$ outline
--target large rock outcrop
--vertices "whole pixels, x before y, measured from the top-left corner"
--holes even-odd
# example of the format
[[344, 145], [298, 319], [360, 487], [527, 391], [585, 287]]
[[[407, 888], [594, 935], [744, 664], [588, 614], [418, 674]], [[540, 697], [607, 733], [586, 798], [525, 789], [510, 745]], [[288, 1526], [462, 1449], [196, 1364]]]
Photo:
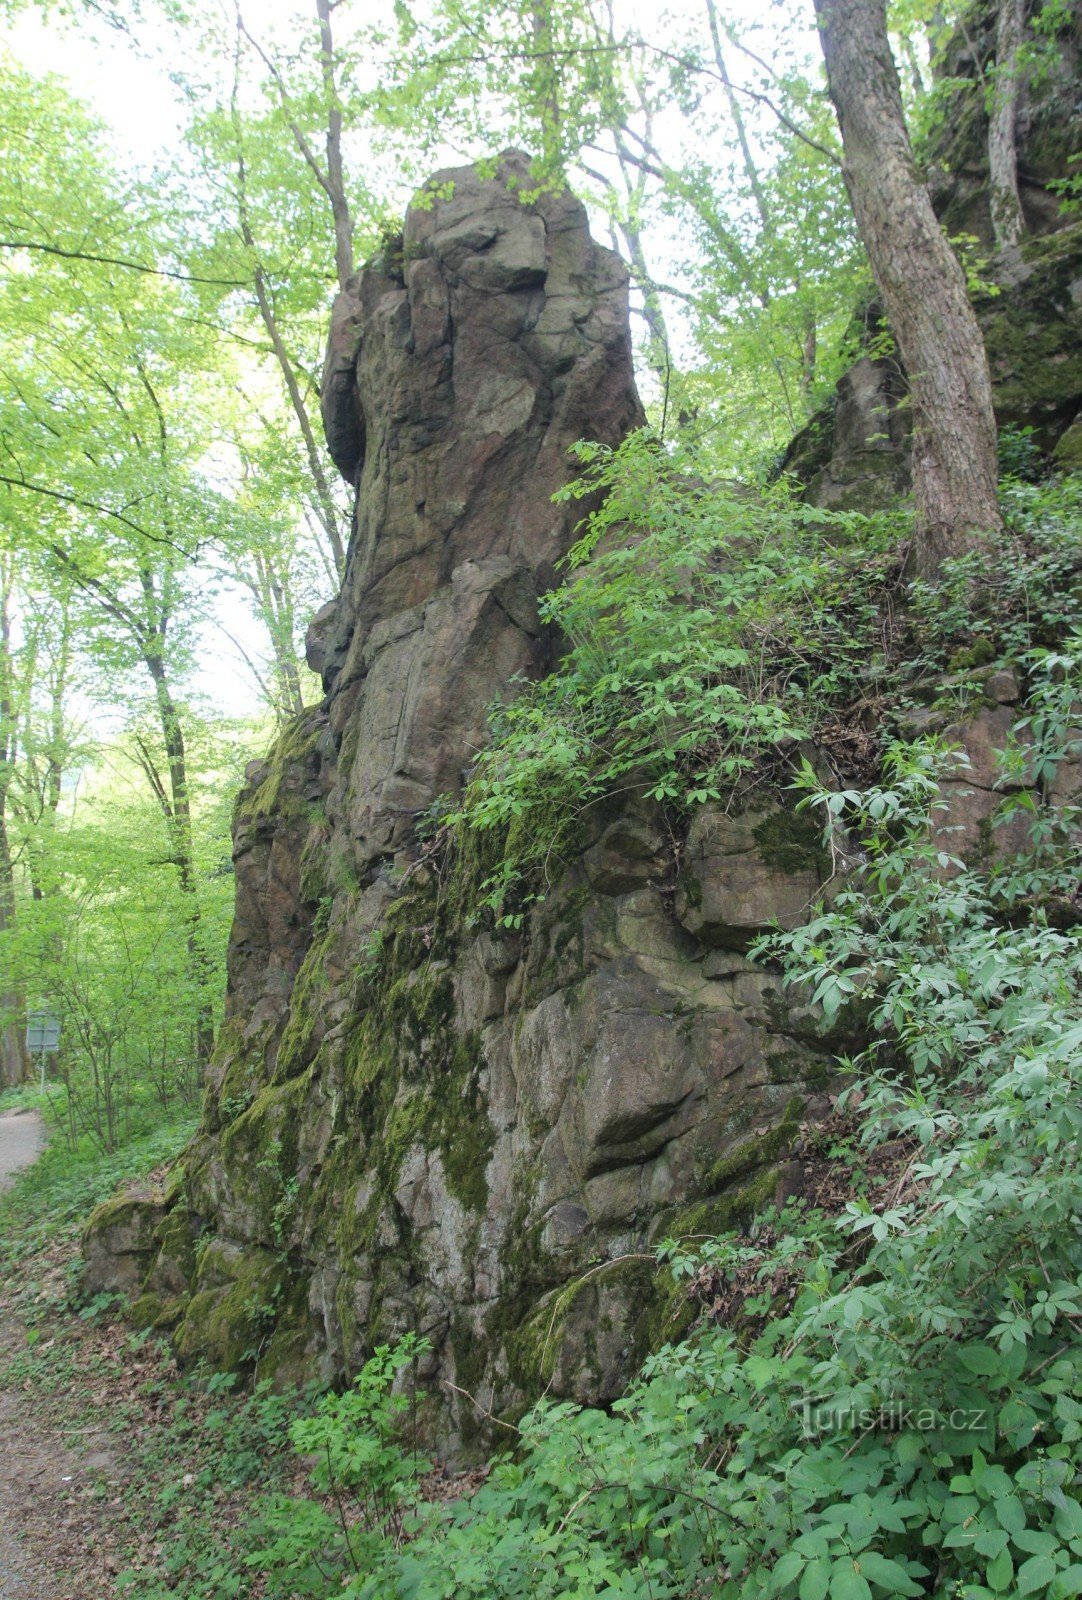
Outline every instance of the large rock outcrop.
[[575, 468], [567, 447], [582, 436], [615, 443], [642, 419], [632, 375], [625, 269], [589, 237], [583, 208], [566, 193], [522, 204], [525, 159], [509, 154], [490, 178], [468, 169], [440, 175], [408, 215], [403, 236], [358, 275], [336, 304], [323, 386], [326, 432], [340, 469], [357, 487], [356, 519], [342, 595], [314, 621], [308, 651], [326, 686], [325, 704], [296, 720], [250, 776], [235, 817], [236, 919], [229, 951], [229, 993], [201, 1130], [168, 1197], [128, 1197], [90, 1230], [89, 1277], [139, 1286], [136, 1315], [174, 1329], [180, 1355], [292, 1374], [349, 1375], [376, 1343], [417, 1327], [433, 1342], [425, 1369], [434, 1441], [450, 1448], [477, 1427], [478, 1409], [508, 1412], [544, 1389], [590, 1401], [615, 1397], [649, 1342], [674, 1331], [651, 1256], [661, 1236], [721, 1226], [774, 1194], [797, 1117], [823, 1088], [827, 1059], [812, 1029], [787, 1013], [776, 980], [746, 961], [748, 941], [774, 919], [799, 918], [826, 871], [815, 830], [768, 796], [751, 797], [737, 815], [704, 815], [681, 858], [657, 807], [633, 796], [584, 824], [581, 855], [514, 934], [470, 921], [488, 864], [461, 851], [448, 867], [420, 854], [416, 821], [437, 795], [457, 788], [485, 736], [486, 708], [548, 665], [552, 646], [536, 614], [582, 511], [550, 500]]
[[[567, 447], [583, 435], [615, 444], [642, 417], [632, 378], [624, 268], [590, 239], [583, 209], [566, 193], [522, 204], [525, 158], [507, 155], [490, 178], [469, 169], [441, 174], [408, 215], [404, 235], [359, 274], [336, 304], [324, 381], [325, 426], [336, 460], [358, 495], [343, 593], [315, 619], [308, 645], [327, 697], [287, 728], [267, 760], [253, 765], [235, 814], [236, 919], [230, 944], [226, 1017], [215, 1053], [202, 1127], [166, 1194], [129, 1193], [103, 1207], [87, 1232], [87, 1287], [123, 1287], [142, 1322], [172, 1329], [178, 1354], [281, 1378], [348, 1379], [376, 1344], [417, 1329], [432, 1343], [420, 1370], [429, 1443], [449, 1453], [480, 1440], [486, 1414], [508, 1415], [542, 1392], [600, 1402], [618, 1395], [647, 1347], [679, 1332], [690, 1304], [664, 1287], [653, 1252], [666, 1235], [718, 1232], [800, 1183], [791, 1148], [799, 1122], [824, 1110], [834, 1045], [746, 952], [759, 931], [800, 921], [831, 873], [816, 827], [765, 786], [699, 813], [682, 840], [648, 798], [626, 794], [582, 820], [578, 854], [512, 932], [475, 915], [502, 841], [425, 850], [418, 822], [435, 797], [459, 787], [486, 734], [486, 708], [549, 665], [555, 645], [538, 621], [537, 602], [572, 540], [575, 512], [550, 497], [574, 469]], [[957, 737], [979, 757], [1012, 714], [1018, 687], [999, 676]], [[971, 845], [984, 847], [992, 788], [951, 796]]]

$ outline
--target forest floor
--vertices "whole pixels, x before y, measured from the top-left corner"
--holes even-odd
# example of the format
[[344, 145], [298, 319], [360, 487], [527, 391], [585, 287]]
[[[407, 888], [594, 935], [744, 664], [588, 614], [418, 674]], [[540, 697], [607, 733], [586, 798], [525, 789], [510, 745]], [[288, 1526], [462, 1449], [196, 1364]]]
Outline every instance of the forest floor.
[[[0, 1600], [157, 1600], [170, 1594], [189, 1600], [261, 1593], [243, 1568], [244, 1534], [257, 1498], [302, 1474], [286, 1440], [290, 1410], [283, 1400], [234, 1396], [224, 1382], [179, 1372], [164, 1340], [131, 1330], [107, 1296], [86, 1304], [78, 1293], [78, 1222], [114, 1183], [115, 1164], [88, 1173], [56, 1144], [46, 1145], [40, 1120], [34, 1111], [0, 1115], [0, 1265]], [[19, 1173], [44, 1152], [36, 1171]]]

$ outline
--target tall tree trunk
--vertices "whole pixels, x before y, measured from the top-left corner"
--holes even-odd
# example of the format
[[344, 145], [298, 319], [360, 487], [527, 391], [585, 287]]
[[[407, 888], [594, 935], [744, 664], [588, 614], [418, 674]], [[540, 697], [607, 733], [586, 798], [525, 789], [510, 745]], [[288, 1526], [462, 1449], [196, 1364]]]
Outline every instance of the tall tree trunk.
[[331, 207], [334, 228], [336, 271], [340, 288], [344, 288], [353, 271], [353, 239], [354, 225], [345, 189], [342, 153], [342, 116], [335, 75], [335, 62], [331, 15], [332, 7], [331, 0], [317, 0], [317, 12], [320, 30], [320, 65], [327, 105], [326, 158], [326, 190]]
[[15, 727], [10, 617], [10, 573], [6, 570], [0, 600], [0, 1086], [7, 1087], [26, 1081], [30, 1074], [30, 1065], [25, 1046], [25, 1001], [14, 975], [9, 953], [2, 947], [13, 930], [16, 910], [15, 879], [7, 825], [7, 803], [15, 754]]
[[987, 359], [981, 330], [968, 300], [963, 272], [940, 228], [914, 159], [905, 123], [897, 71], [888, 42], [884, 0], [814, 0], [830, 92], [838, 114], [844, 149], [843, 174], [858, 225], [908, 379], [914, 418], [913, 471], [916, 505], [915, 570], [934, 577], [944, 559], [961, 556], [980, 545], [982, 535], [1003, 526], [997, 498], [996, 428]]
[[[240, 42], [242, 34], [250, 39], [237, 6], [237, 34], [231, 102], [231, 119], [235, 140], [237, 171], [236, 195], [239, 232], [251, 259], [252, 281], [259, 312], [272, 346], [303, 441], [313, 484], [319, 517], [329, 543], [338, 577], [344, 574], [345, 554], [335, 504], [296, 368], [280, 332], [271, 293], [262, 265], [250, 218], [243, 125], [240, 112]], [[333, 69], [333, 41], [330, 30], [330, 6], [316, 0], [321, 30], [321, 67], [330, 101], [328, 112], [327, 153], [334, 166], [325, 172], [292, 114], [292, 106], [279, 70], [263, 50], [255, 47], [274, 78], [297, 145], [330, 202], [335, 231], [337, 276], [342, 287], [352, 270], [352, 246], [353, 224], [343, 186], [341, 150], [341, 118]]]
[[991, 216], [997, 244], [1001, 251], [1016, 247], [1025, 233], [1026, 226], [1021, 204], [1018, 182], [1016, 130], [1019, 98], [1019, 59], [1025, 25], [1025, 0], [998, 0], [994, 85], [988, 137]]
[[757, 165], [753, 157], [740, 105], [729, 75], [722, 46], [720, 29], [717, 16], [715, 0], [706, 0], [707, 14], [718, 75], [725, 91], [727, 101], [738, 139], [745, 171], [764, 233], [769, 232], [772, 226], [772, 220]]
[[[25, 1045], [25, 1002], [6, 960], [5, 952], [0, 985], [0, 1087], [9, 1087], [26, 1081], [30, 1075], [30, 1064]], [[0, 809], [0, 951], [8, 935], [13, 931], [15, 914], [15, 890], [13, 866], [4, 812]]]
[[181, 718], [170, 688], [163, 658], [152, 645], [144, 651], [144, 658], [153, 683], [169, 774], [169, 789], [167, 794], [150, 767], [148, 775], [155, 789], [169, 828], [173, 856], [181, 889], [187, 900], [187, 947], [191, 970], [200, 990], [197, 1027], [197, 1049], [202, 1062], [208, 1060], [213, 1044], [213, 1016], [209, 993], [209, 962], [202, 943], [201, 917], [195, 868], [187, 758]]
[[561, 115], [559, 93], [559, 78], [554, 51], [551, 6], [548, 0], [542, 0], [531, 7], [530, 15], [535, 63], [532, 74], [534, 95], [537, 103], [543, 159], [546, 178], [563, 173], [563, 157], [561, 137]]

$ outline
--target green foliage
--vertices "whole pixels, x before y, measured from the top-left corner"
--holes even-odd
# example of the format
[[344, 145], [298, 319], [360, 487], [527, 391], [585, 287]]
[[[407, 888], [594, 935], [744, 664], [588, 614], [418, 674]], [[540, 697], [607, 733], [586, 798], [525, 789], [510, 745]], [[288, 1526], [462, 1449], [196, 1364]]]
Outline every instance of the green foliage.
[[247, 1558], [247, 1565], [271, 1576], [267, 1593], [289, 1598], [326, 1593], [328, 1572], [340, 1571], [363, 1575], [379, 1562], [385, 1549], [401, 1543], [407, 1510], [415, 1499], [417, 1480], [428, 1465], [415, 1453], [403, 1451], [399, 1439], [400, 1425], [412, 1404], [412, 1397], [395, 1383], [429, 1348], [427, 1340], [407, 1334], [394, 1349], [382, 1345], [371, 1355], [349, 1390], [322, 1398], [314, 1416], [292, 1423], [292, 1444], [301, 1455], [315, 1459], [311, 1479], [323, 1502], [284, 1496], [268, 1503], [253, 1535], [259, 1548]]
[[511, 829], [504, 867], [490, 885], [494, 903], [502, 904], [523, 872], [556, 857], [590, 806], [630, 786], [683, 810], [720, 797], [783, 746], [810, 735], [832, 702], [852, 694], [878, 645], [878, 594], [886, 580], [898, 524], [853, 513], [825, 513], [791, 499], [784, 485], [757, 492], [725, 484], [705, 485], [674, 465], [650, 434], [642, 431], [615, 451], [588, 444], [576, 449], [584, 470], [564, 493], [566, 499], [602, 495], [568, 559], [566, 581], [542, 602], [542, 615], [571, 642], [555, 671], [494, 714], [493, 743], [480, 757], [455, 822], [478, 830]]
[[[917, 671], [950, 665], [957, 651], [980, 647], [986, 661], [1023, 659], [1032, 648], [1054, 648], [1082, 621], [1082, 475], [1069, 474], [1048, 483], [1028, 484], [1012, 473], [1001, 485], [1001, 499], [1013, 530], [1004, 541], [992, 541], [967, 557], [944, 562], [938, 582], [914, 581], [910, 591], [909, 614], [918, 656]], [[1015, 469], [1026, 446], [1008, 435]]]
[[998, 461], [1001, 478], [1025, 482], [1032, 481], [1041, 476], [1041, 455], [1034, 438], [1034, 430], [1031, 426], [1021, 427], [1011, 424], [1000, 429], [997, 442]]
[[[81, 1227], [91, 1212], [122, 1185], [175, 1158], [195, 1128], [196, 1116], [190, 1111], [163, 1120], [160, 1107], [148, 1097], [132, 1114], [128, 1139], [118, 1151], [105, 1153], [92, 1135], [83, 1135], [70, 1143], [54, 1137], [33, 1165], [17, 1175], [10, 1189], [0, 1193], [0, 1262], [11, 1263], [34, 1255], [47, 1244]], [[46, 1113], [48, 1104], [34, 1092], [22, 1091], [26, 1101]]]
[[[707, 1591], [723, 1600], [816, 1600], [959, 1594], [971, 1600], [1030, 1594], [1063, 1600], [1082, 1591], [1082, 1363], [1076, 1329], [1082, 1324], [1082, 939], [1049, 925], [1044, 905], [1060, 894], [1079, 816], [1065, 812], [1009, 871], [983, 875], [949, 859], [928, 832], [947, 758], [927, 743], [891, 749], [884, 783], [868, 791], [827, 792], [806, 772], [804, 803], [861, 841], [868, 867], [807, 926], [763, 942], [758, 956], [782, 963], [786, 982], [817, 1002], [827, 1020], [858, 995], [867, 1014], [869, 1045], [854, 1061], [843, 1106], [857, 1132], [829, 1154], [857, 1169], [853, 1197], [839, 1214], [825, 1217], [793, 1203], [758, 1236], [725, 1237], [694, 1249], [672, 1240], [661, 1251], [678, 1281], [745, 1285], [739, 1332], [705, 1323], [684, 1343], [661, 1350], [610, 1414], [542, 1401], [525, 1418], [515, 1454], [497, 1461], [476, 1494], [445, 1506], [418, 1503], [404, 1456], [403, 1530], [377, 1538], [387, 1513], [368, 1521], [362, 1571], [343, 1560], [342, 1536], [321, 1588], [288, 1540], [262, 1550], [279, 1591], [401, 1600], [672, 1597]], [[1035, 736], [1044, 777], [1079, 750], [1068, 731], [1081, 657], [1063, 652], [1033, 657], [1034, 707], [1018, 735]], [[322, 1412], [317, 1440], [334, 1455], [356, 1452], [355, 1416]], [[359, 1452], [393, 1482], [382, 1425]], [[318, 1508], [311, 1501], [289, 1526], [312, 1529]], [[289, 1591], [294, 1559], [314, 1586]], [[880, 1179], [861, 1184], [860, 1167], [877, 1155]], [[327, 1515], [320, 1533], [329, 1551], [334, 1521]], [[310, 1450], [318, 1434], [301, 1431], [296, 1442]]]

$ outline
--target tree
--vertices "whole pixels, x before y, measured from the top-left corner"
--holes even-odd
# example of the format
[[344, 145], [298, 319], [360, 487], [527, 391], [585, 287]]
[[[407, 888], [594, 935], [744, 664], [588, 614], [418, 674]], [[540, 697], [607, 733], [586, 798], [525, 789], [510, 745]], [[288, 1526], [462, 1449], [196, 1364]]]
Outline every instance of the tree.
[[25, 1001], [16, 982], [9, 952], [16, 912], [15, 874], [8, 819], [9, 801], [15, 764], [18, 718], [12, 644], [12, 596], [14, 585], [14, 559], [6, 551], [0, 561], [0, 958], [3, 962], [3, 976], [0, 980], [0, 1087], [21, 1083], [30, 1073], [23, 1033]]
[[1025, 0], [998, 0], [995, 64], [988, 139], [991, 216], [997, 244], [1002, 251], [1017, 246], [1026, 228], [1019, 192], [1016, 133], [1019, 93], [1019, 64], [1025, 26]]
[[945, 559], [963, 555], [1003, 524], [997, 497], [997, 439], [990, 378], [982, 334], [967, 295], [964, 274], [939, 225], [913, 156], [904, 116], [899, 79], [888, 41], [884, 0], [814, 0], [831, 97], [837, 111], [844, 147], [843, 173], [856, 220], [907, 375], [913, 410], [913, 473], [916, 508], [913, 566], [923, 575], [934, 576]]

